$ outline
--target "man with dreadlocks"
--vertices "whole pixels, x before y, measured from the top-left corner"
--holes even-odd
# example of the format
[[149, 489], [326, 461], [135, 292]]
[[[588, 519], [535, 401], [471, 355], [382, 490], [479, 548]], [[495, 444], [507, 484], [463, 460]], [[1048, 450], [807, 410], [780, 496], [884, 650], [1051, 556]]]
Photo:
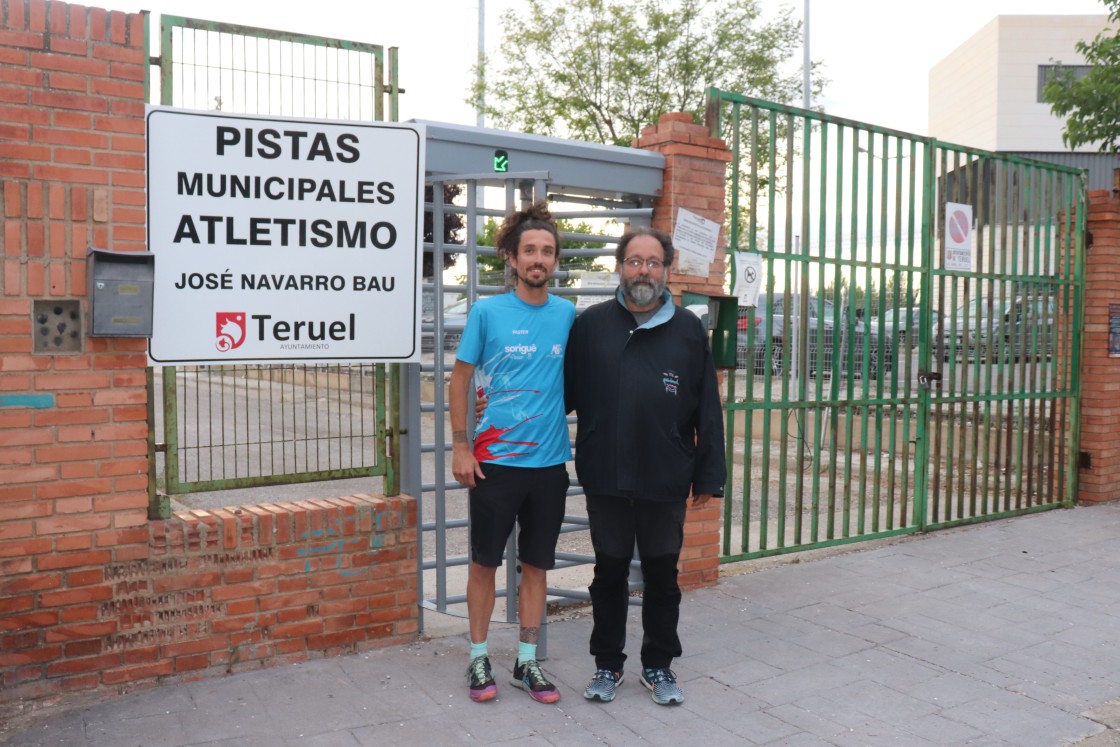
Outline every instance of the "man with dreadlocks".
[[[561, 693], [545, 676], [536, 659], [537, 642], [545, 608], [547, 570], [555, 566], [555, 548], [563, 519], [569, 478], [565, 464], [572, 456], [564, 403], [563, 368], [568, 334], [576, 315], [574, 304], [548, 293], [547, 284], [558, 264], [560, 246], [558, 229], [543, 201], [507, 215], [496, 237], [496, 246], [517, 279], [511, 292], [479, 300], [470, 310], [450, 378], [449, 399], [453, 446], [452, 473], [469, 490], [470, 556], [467, 596], [471, 649], [467, 675], [471, 700], [482, 703], [498, 694], [488, 655], [487, 640], [489, 623], [495, 604], [495, 578], [510, 533], [518, 523], [518, 559], [522, 569], [518, 606], [521, 639], [511, 681], [540, 703], [558, 702]], [[472, 391], [489, 402], [473, 433], [468, 435], [468, 394]]]

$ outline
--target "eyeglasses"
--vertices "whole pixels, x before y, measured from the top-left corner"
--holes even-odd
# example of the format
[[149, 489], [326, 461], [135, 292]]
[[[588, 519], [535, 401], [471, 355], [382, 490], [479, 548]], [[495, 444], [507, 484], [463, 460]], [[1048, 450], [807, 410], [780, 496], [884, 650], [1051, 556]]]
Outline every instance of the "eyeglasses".
[[665, 266], [663, 261], [656, 259], [650, 259], [644, 260], [638, 257], [631, 257], [623, 260], [623, 264], [632, 270], [639, 270], [644, 266], [651, 271], [656, 271], [661, 269]]

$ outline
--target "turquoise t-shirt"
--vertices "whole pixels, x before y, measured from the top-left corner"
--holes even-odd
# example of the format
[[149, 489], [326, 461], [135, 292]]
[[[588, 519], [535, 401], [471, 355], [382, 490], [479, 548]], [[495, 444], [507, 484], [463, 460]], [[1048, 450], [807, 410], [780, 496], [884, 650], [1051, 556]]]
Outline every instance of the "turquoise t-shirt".
[[547, 303], [538, 306], [525, 303], [513, 291], [499, 296], [481, 299], [471, 308], [457, 352], [457, 358], [475, 367], [473, 382], [476, 394], [489, 396], [487, 408], [475, 431], [474, 455], [479, 462], [493, 462], [516, 467], [546, 467], [564, 463], [572, 457], [564, 400], [563, 374], [564, 354], [569, 332], [576, 315], [575, 306], [568, 301], [549, 294]]

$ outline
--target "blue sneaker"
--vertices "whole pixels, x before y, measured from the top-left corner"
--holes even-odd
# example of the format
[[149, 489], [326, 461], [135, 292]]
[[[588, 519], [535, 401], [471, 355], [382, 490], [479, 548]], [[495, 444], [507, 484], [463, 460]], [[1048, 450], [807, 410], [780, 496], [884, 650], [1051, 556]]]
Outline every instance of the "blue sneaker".
[[623, 672], [614, 672], [608, 669], [597, 669], [584, 692], [584, 697], [589, 700], [598, 700], [604, 702], [609, 702], [614, 700], [616, 689], [623, 681]]
[[683, 693], [676, 683], [676, 674], [666, 667], [664, 668], [644, 668], [639, 679], [643, 685], [652, 692], [652, 701], [661, 705], [681, 704], [684, 699]]

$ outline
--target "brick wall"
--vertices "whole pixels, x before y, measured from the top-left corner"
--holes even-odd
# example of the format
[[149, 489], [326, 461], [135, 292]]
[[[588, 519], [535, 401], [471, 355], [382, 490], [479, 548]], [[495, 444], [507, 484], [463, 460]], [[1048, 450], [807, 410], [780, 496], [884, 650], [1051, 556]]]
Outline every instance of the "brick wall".
[[326, 655], [352, 652], [413, 638], [417, 631], [416, 503], [411, 499], [358, 496], [183, 512], [139, 531], [150, 550], [145, 556], [92, 567], [56, 562], [57, 554], [39, 558], [35, 572], [13, 577], [2, 583], [7, 608], [0, 617], [0, 675], [0, 713], [22, 701], [39, 701], [83, 690], [123, 691], [129, 687], [176, 679], [188, 679]]
[[[666, 156], [665, 181], [662, 195], [655, 201], [652, 226], [671, 234], [680, 208], [723, 225], [725, 221], [725, 198], [727, 166], [732, 156], [723, 140], [712, 137], [706, 127], [693, 123], [691, 115], [684, 113], [671, 113], [662, 116], [657, 124], [644, 129], [634, 147], [657, 151]], [[719, 576], [720, 529], [722, 524], [722, 504], [718, 501], [712, 501], [703, 508], [689, 508], [686, 519], [685, 538], [679, 565], [679, 583], [684, 590], [716, 584]], [[683, 290], [712, 295], [723, 295], [726, 260], [724, 251], [725, 237], [722, 228], [717, 250], [707, 277], [686, 276], [674, 268], [669, 286], [678, 300]]]
[[[0, 714], [24, 701], [86, 690], [116, 688], [350, 650], [409, 637], [417, 631], [415, 504], [411, 498], [380, 499], [366, 496], [178, 514], [165, 521], [148, 522], [146, 342], [140, 339], [86, 337], [84, 318], [51, 317], [52, 330], [35, 317], [70, 305], [85, 315], [86, 247], [144, 250], [144, 188], [145, 16], [44, 0], [0, 1], [0, 229], [0, 480]], [[64, 342], [71, 353], [49, 347]]]
[[[146, 522], [146, 452], [144, 340], [85, 339], [74, 354], [35, 355], [33, 302], [81, 299], [85, 294], [85, 252], [89, 245], [127, 250], [143, 248], [144, 201], [143, 118], [145, 56], [143, 17], [41, 1], [0, 3], [0, 177], [3, 181], [2, 288], [0, 307], [0, 496], [4, 531], [0, 538], [0, 561], [8, 572], [27, 570], [35, 552], [52, 549], [35, 535], [78, 532], [89, 541], [68, 542], [65, 549], [104, 562], [98, 549], [141, 543], [145, 538], [132, 531]], [[66, 332], [84, 333], [79, 319]]]
[[1120, 303], [1120, 197], [1107, 191], [1094, 191], [1089, 194], [1087, 227], [1093, 238], [1093, 243], [1086, 253], [1085, 282], [1085, 308], [1082, 345], [1081, 449], [1091, 456], [1091, 468], [1080, 470], [1077, 500], [1088, 501], [1114, 500], [1120, 497], [1120, 358], [1108, 358], [1109, 305]]

